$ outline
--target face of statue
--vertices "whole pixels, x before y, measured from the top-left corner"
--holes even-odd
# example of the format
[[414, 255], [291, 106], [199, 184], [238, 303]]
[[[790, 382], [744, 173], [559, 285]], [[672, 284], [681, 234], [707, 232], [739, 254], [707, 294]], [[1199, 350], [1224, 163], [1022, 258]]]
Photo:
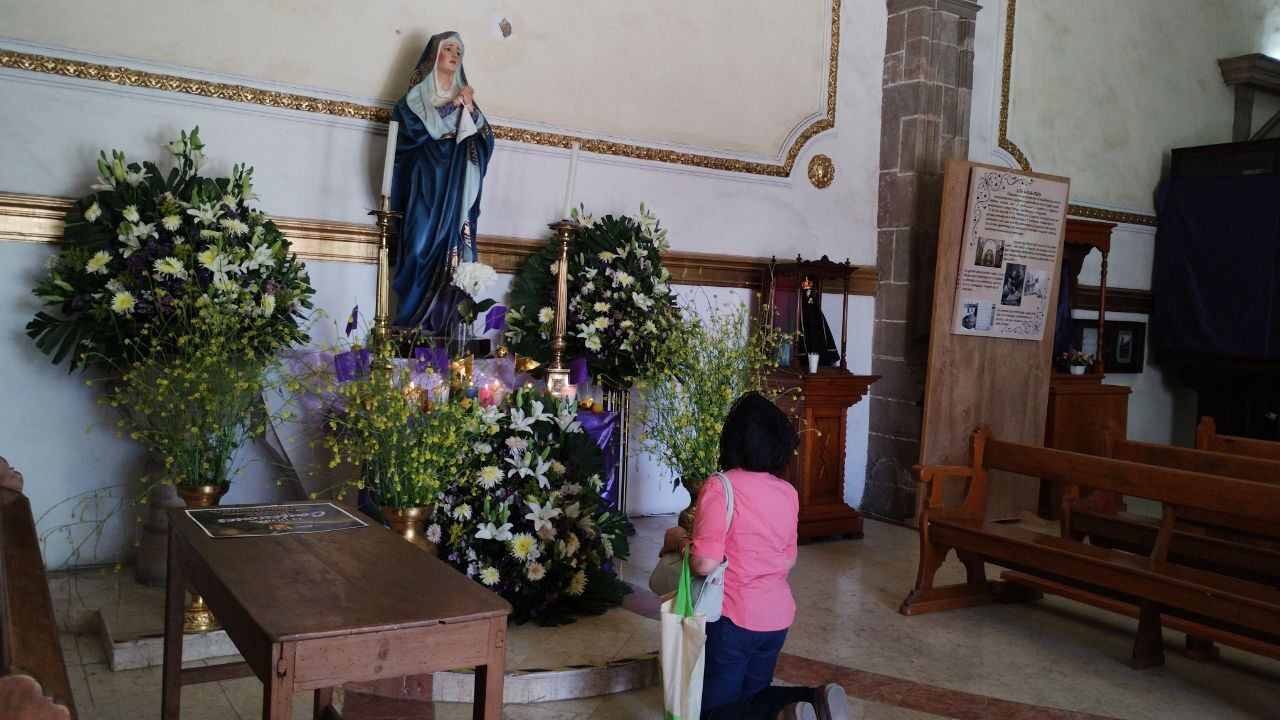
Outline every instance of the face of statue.
[[462, 48], [459, 42], [454, 39], [449, 39], [441, 42], [437, 58], [436, 68], [446, 73], [451, 75], [456, 72], [461, 62]]

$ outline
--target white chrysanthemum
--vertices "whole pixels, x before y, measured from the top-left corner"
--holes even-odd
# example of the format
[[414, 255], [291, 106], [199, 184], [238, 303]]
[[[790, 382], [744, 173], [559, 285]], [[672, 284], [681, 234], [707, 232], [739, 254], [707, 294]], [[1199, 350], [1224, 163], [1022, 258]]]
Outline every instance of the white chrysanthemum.
[[274, 294], [268, 293], [262, 296], [260, 306], [260, 313], [262, 317], [268, 317], [272, 315], [276, 308], [276, 299]]
[[178, 258], [171, 256], [164, 257], [156, 259], [153, 264], [153, 270], [158, 275], [167, 276], [185, 280], [189, 275], [186, 269]]
[[482, 293], [496, 281], [497, 273], [493, 268], [483, 263], [475, 262], [463, 262], [458, 264], [454, 270], [453, 279], [453, 284], [464, 291], [474, 300], [479, 300]]
[[593, 306], [593, 310], [598, 313], [603, 313], [608, 312], [610, 306], [606, 303], [597, 301]]
[[461, 521], [468, 520], [472, 517], [472, 510], [470, 506], [465, 504], [455, 507], [452, 514], [454, 518]]
[[137, 207], [134, 205], [128, 205], [122, 212], [122, 217], [132, 223], [136, 223], [139, 221], [140, 217]]
[[94, 222], [101, 216], [102, 212], [98, 203], [94, 202], [90, 207], [85, 210], [84, 217], [87, 222]]
[[510, 543], [512, 555], [517, 558], [523, 560], [529, 558], [536, 548], [536, 541], [534, 537], [527, 533], [519, 533], [514, 536]]
[[106, 251], [97, 251], [86, 264], [86, 272], [93, 274], [107, 274], [107, 266], [111, 259], [111, 255]]
[[531, 581], [539, 581], [545, 577], [546, 573], [545, 567], [540, 563], [534, 561], [526, 570], [526, 577]]
[[611, 323], [610, 319], [606, 316], [600, 316], [595, 319], [593, 326], [598, 330], [603, 330], [607, 328]]
[[237, 219], [229, 218], [225, 218], [221, 221], [221, 225], [229, 237], [238, 237], [249, 233], [249, 226], [245, 223]]
[[540, 324], [549, 324], [554, 320], [555, 312], [551, 307], [543, 307], [538, 314], [538, 319]]
[[502, 471], [496, 466], [490, 466], [483, 467], [477, 478], [478, 483], [484, 490], [489, 490], [495, 487], [502, 479]]
[[492, 444], [481, 442], [473, 443], [473, 451], [478, 455], [487, 455], [492, 452]]
[[629, 274], [623, 271], [618, 271], [614, 277], [614, 282], [615, 286], [628, 287], [635, 282], [635, 278]]
[[480, 571], [479, 576], [482, 583], [487, 586], [491, 586], [496, 584], [499, 581], [500, 577], [498, 570], [490, 566], [486, 566]]
[[562, 476], [565, 472], [567, 468], [564, 464], [556, 460], [552, 460], [550, 469], [552, 473], [558, 476]]
[[584, 593], [587, 586], [587, 579], [584, 570], [579, 570], [571, 579], [566, 590], [567, 594], [576, 596]]
[[442, 530], [440, 524], [433, 523], [426, 528], [425, 536], [427, 541], [434, 544], [438, 544], [442, 538]]
[[178, 230], [181, 225], [181, 217], [176, 214], [165, 215], [161, 220], [161, 223], [165, 230], [172, 232]]
[[584, 342], [586, 348], [594, 352], [601, 350], [602, 344], [598, 336], [594, 335], [590, 335]]
[[610, 262], [617, 257], [617, 254], [606, 250], [598, 253], [598, 257], [606, 263]]
[[128, 315], [132, 313], [136, 306], [136, 301], [133, 295], [128, 291], [119, 291], [114, 294], [111, 301], [111, 309], [118, 314], [123, 315]]

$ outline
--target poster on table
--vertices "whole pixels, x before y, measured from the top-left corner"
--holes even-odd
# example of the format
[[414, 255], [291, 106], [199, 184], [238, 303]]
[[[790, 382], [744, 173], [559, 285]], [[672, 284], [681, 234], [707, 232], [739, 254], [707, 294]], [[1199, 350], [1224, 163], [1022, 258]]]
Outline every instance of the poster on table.
[[331, 503], [323, 502], [281, 505], [235, 506], [188, 510], [185, 512], [212, 538], [239, 537], [254, 537], [274, 535], [321, 532], [366, 527], [367, 524], [345, 510]]
[[957, 282], [952, 332], [956, 334], [1041, 341], [1047, 321], [1056, 304], [1057, 263], [1069, 188], [1068, 183], [981, 167], [972, 167]]

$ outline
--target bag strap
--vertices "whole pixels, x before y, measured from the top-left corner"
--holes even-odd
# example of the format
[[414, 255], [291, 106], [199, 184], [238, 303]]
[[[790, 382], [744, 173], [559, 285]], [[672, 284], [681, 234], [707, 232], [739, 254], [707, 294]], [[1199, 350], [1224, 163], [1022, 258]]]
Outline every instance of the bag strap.
[[684, 617], [692, 617], [695, 613], [693, 606], [691, 587], [691, 572], [689, 562], [690, 552], [687, 548], [682, 554], [682, 567], [673, 606], [675, 614]]
[[719, 477], [725, 492], [726, 500], [726, 535], [731, 524], [734, 505], [734, 497], [732, 484], [725, 474], [720, 471], [715, 472]]

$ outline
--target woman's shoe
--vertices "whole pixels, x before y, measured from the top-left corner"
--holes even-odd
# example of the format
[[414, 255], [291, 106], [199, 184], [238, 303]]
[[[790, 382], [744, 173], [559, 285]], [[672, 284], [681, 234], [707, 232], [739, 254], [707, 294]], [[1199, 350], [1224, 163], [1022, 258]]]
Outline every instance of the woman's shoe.
[[814, 706], [818, 720], [849, 720], [849, 711], [848, 702], [845, 690], [841, 685], [834, 683], [827, 683], [816, 689]]
[[787, 706], [779, 713], [778, 720], [817, 720], [818, 718], [814, 705], [807, 702], [798, 702]]

